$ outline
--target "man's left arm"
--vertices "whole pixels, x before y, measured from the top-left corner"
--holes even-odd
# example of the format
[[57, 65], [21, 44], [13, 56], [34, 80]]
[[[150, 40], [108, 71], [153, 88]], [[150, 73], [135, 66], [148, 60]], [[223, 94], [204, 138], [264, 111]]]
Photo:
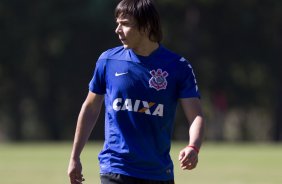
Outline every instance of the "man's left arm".
[[185, 115], [190, 124], [189, 135], [189, 143], [185, 148], [180, 151], [179, 156], [180, 165], [183, 170], [188, 169], [186, 170], [191, 170], [195, 168], [198, 162], [198, 154], [203, 140], [204, 134], [204, 129], [205, 125], [203, 115], [202, 109], [199, 98], [181, 98], [180, 101], [182, 107]]

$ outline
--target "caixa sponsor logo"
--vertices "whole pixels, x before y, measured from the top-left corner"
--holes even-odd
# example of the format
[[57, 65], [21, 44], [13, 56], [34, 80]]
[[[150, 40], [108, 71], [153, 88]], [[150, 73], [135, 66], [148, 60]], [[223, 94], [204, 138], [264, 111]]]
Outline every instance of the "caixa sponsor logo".
[[164, 104], [158, 104], [154, 102], [150, 102], [139, 100], [128, 99], [116, 98], [113, 102], [113, 109], [116, 111], [129, 111], [147, 114], [148, 115], [158, 116], [163, 117]]

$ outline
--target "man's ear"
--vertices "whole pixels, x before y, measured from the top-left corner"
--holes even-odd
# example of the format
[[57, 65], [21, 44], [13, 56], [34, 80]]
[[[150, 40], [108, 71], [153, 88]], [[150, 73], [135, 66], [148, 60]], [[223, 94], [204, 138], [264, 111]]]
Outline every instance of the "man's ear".
[[148, 27], [144, 28], [143, 27], [140, 31], [141, 34], [145, 36], [149, 37], [149, 32], [150, 28]]

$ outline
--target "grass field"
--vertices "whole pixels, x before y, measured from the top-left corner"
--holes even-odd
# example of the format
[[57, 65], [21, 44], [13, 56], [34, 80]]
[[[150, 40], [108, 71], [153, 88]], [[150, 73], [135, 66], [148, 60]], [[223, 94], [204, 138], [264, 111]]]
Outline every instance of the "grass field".
[[[282, 145], [276, 144], [224, 144], [206, 143], [202, 148], [200, 155], [200, 161], [197, 168], [192, 171], [184, 171], [180, 170], [177, 158], [179, 150], [184, 146], [184, 143], [174, 141], [171, 154], [175, 164], [175, 172], [176, 184], [267, 184], [282, 184]], [[7, 184], [31, 184], [36, 183], [45, 184], [49, 183], [56, 184], [68, 184], [68, 178], [66, 173], [71, 147], [71, 143], [24, 143], [20, 144], [0, 144], [0, 183]], [[84, 174], [86, 180], [85, 184], [99, 184], [99, 170], [98, 166], [97, 155], [102, 146], [100, 143], [92, 144], [88, 143], [82, 155]]]

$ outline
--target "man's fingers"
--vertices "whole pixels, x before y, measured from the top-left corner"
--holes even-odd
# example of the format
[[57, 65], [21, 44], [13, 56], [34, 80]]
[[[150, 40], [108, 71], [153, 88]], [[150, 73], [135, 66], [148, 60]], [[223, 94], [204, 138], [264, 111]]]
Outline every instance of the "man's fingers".
[[76, 181], [80, 183], [81, 183], [86, 180], [83, 178], [83, 174], [79, 173], [77, 173], [76, 177]]
[[183, 160], [180, 160], [180, 163], [183, 164], [190, 161], [191, 162], [193, 162], [196, 158], [197, 160], [197, 155], [192, 152], [188, 153], [181, 159]]
[[179, 154], [179, 159], [178, 157], [179, 161], [182, 161], [185, 155], [185, 152], [183, 151], [182, 150]]
[[184, 170], [190, 170], [195, 168], [197, 164], [198, 160], [198, 158], [196, 154], [193, 154], [193, 152], [191, 152], [185, 156], [180, 162], [180, 167]]
[[85, 178], [82, 177], [84, 176], [80, 173], [72, 173], [69, 175], [71, 184], [82, 184], [83, 181], [85, 181]]
[[189, 170], [194, 169], [197, 165], [198, 161], [197, 157], [196, 159], [190, 160], [185, 161], [187, 162], [181, 163], [181, 168], [184, 170]]
[[84, 180], [85, 182], [85, 179], [83, 178], [70, 178], [71, 184], [82, 184]]

